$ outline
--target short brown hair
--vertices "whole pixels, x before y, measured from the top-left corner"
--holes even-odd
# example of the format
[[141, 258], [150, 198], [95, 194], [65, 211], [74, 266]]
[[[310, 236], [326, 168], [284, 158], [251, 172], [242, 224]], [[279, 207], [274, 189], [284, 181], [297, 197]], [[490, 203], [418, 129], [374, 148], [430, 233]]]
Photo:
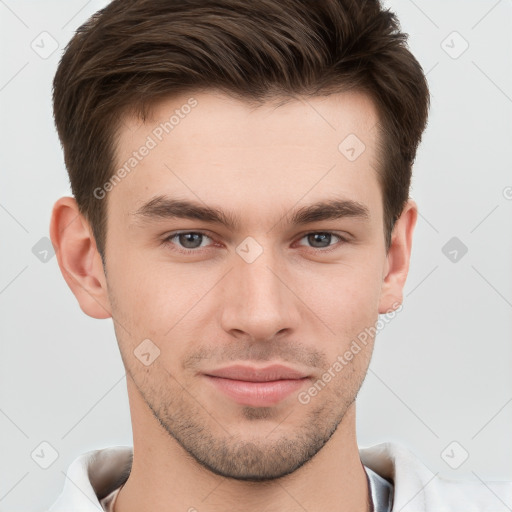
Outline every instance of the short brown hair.
[[384, 204], [384, 230], [388, 249], [393, 227], [408, 199], [413, 160], [427, 121], [429, 102], [428, 86], [422, 68], [407, 47], [407, 35], [402, 32], [395, 14], [383, 8], [378, 0], [114, 0], [80, 27], [65, 49], [53, 82], [53, 101], [54, 115], [73, 192], [81, 212], [91, 225], [98, 249], [103, 259], [106, 239], [106, 203], [92, 193], [115, 173], [115, 140], [123, 114], [130, 111], [145, 120], [149, 109], [156, 101], [175, 94], [216, 88], [247, 101], [262, 103], [272, 98], [323, 95], [350, 90], [365, 91], [375, 103], [379, 116], [380, 161], [379, 178]]

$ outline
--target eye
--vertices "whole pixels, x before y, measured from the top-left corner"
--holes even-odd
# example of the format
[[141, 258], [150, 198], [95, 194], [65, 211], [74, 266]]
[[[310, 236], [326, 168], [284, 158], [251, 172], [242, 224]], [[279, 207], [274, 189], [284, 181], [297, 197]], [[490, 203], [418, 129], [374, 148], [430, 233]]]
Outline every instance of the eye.
[[208, 245], [202, 243], [207, 239], [212, 240], [209, 236], [204, 233], [200, 232], [175, 232], [177, 233], [172, 233], [164, 239], [164, 243], [170, 245], [177, 246], [177, 250], [187, 253], [194, 252], [199, 252], [195, 250]]
[[[200, 231], [181, 232], [175, 232], [168, 235], [163, 241], [164, 245], [168, 246], [173, 250], [186, 254], [200, 253], [202, 248], [206, 248], [212, 244], [207, 241], [213, 242], [213, 239], [205, 233]], [[302, 236], [298, 241], [307, 240], [310, 249], [317, 249], [323, 252], [327, 252], [336, 249], [339, 242], [344, 243], [349, 241], [340, 235], [333, 232], [311, 232]]]
[[307, 234], [303, 236], [300, 240], [306, 239], [312, 248], [317, 249], [334, 248], [333, 244], [331, 244], [333, 237], [342, 242], [347, 242], [347, 240], [341, 236], [332, 232], [313, 232]]

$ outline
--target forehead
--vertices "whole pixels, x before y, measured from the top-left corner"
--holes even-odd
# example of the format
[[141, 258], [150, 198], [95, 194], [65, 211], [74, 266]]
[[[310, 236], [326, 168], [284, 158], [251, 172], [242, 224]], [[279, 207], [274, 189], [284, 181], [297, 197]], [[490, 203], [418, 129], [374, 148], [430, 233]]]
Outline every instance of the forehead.
[[[184, 93], [158, 101], [151, 107], [144, 123], [134, 114], [123, 115], [119, 150], [128, 149], [141, 136], [150, 135], [158, 142], [176, 143], [183, 147], [190, 145], [229, 144], [245, 143], [251, 146], [281, 144], [298, 145], [302, 142], [309, 147], [319, 141], [315, 134], [323, 133], [324, 144], [336, 143], [342, 135], [351, 133], [364, 137], [377, 126], [378, 116], [374, 103], [368, 95], [357, 91], [351, 91], [323, 96], [276, 97], [257, 103], [252, 100], [237, 99], [221, 91], [213, 90], [205, 92]], [[324, 138], [330, 132], [331, 137]]]
[[161, 195], [186, 197], [217, 206], [228, 203], [232, 210], [238, 209], [260, 213], [279, 206], [289, 207], [303, 199], [320, 200], [334, 193], [364, 203], [381, 203], [377, 175], [377, 159], [378, 117], [373, 103], [365, 94], [354, 92], [341, 93], [323, 97], [303, 97], [284, 101], [274, 100], [259, 106], [233, 98], [217, 91], [180, 95], [161, 101], [152, 109], [150, 117], [144, 122], [134, 116], [124, 117], [119, 133], [116, 155], [117, 170], [124, 169], [123, 176], [109, 194], [109, 202], [122, 208], [125, 214], [131, 213], [152, 198]]

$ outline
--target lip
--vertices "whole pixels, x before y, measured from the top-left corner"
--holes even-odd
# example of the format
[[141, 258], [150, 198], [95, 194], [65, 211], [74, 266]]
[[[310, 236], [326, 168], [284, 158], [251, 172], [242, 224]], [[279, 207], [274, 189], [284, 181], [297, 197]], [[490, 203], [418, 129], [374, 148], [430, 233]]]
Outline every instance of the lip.
[[267, 407], [277, 404], [304, 385], [305, 381], [309, 380], [309, 376], [297, 370], [279, 364], [275, 364], [261, 368], [251, 366], [235, 365], [203, 373], [209, 382], [238, 404], [256, 407]]

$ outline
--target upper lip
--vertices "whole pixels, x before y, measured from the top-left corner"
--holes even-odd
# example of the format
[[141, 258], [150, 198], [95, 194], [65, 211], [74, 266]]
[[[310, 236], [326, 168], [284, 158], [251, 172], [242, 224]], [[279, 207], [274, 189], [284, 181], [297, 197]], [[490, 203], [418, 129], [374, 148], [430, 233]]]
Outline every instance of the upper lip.
[[205, 375], [229, 379], [252, 382], [266, 382], [279, 380], [302, 379], [307, 377], [307, 374], [286, 366], [278, 364], [274, 364], [261, 368], [252, 366], [240, 365], [234, 365], [206, 372]]

